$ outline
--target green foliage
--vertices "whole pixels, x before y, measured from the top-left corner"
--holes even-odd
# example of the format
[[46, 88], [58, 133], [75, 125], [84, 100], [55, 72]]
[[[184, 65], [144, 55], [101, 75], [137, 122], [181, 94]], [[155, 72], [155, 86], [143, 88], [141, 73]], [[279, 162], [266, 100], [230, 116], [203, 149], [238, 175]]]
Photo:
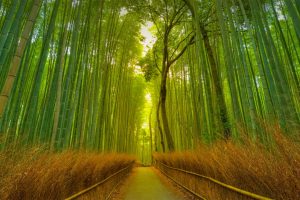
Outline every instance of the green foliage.
[[[266, 143], [271, 141], [270, 136], [260, 130], [265, 123], [278, 120], [282, 128], [291, 130], [299, 125], [300, 117], [299, 93], [300, 89], [300, 30], [298, 25], [300, 20], [299, 3], [295, 0], [212, 0], [148, 0], [144, 1], [136, 0], [75, 1], [67, 0], [43, 1], [38, 0], [10, 1], [4, 0], [0, 4], [0, 89], [13, 78], [8, 91], [2, 91], [0, 96], [8, 100], [1, 121], [1, 145], [12, 144], [33, 145], [37, 143], [47, 144], [49, 148], [59, 150], [68, 148], [135, 152], [138, 148], [138, 137], [144, 123], [145, 88], [149, 88], [152, 98], [152, 113], [150, 120], [152, 127], [154, 149], [161, 150], [166, 137], [173, 138], [176, 149], [192, 148], [196, 140], [202, 140], [209, 143], [221, 138], [228, 137], [239, 138], [241, 134], [240, 127], [246, 130], [248, 136]], [[152, 48], [142, 57], [141, 28], [148, 20], [152, 22], [156, 41]], [[36, 19], [29, 19], [31, 11], [39, 10]], [[36, 2], [40, 2], [38, 9], [31, 9]], [[27, 26], [32, 21], [36, 21], [33, 27]], [[30, 35], [22, 39], [26, 32]], [[15, 50], [24, 48], [21, 53]]]
[[[139, 41], [140, 19], [134, 12], [127, 12], [123, 1], [114, 0], [106, 1], [43, 1], [32, 34], [22, 58], [19, 72], [2, 120], [2, 128], [1, 137], [4, 144], [14, 144], [33, 145], [37, 143], [44, 143], [52, 150], [59, 150], [67, 148], [82, 149], [90, 149], [98, 151], [108, 150], [134, 152], [137, 146], [128, 144], [135, 140], [134, 135], [141, 123], [138, 119], [143, 105], [141, 98], [137, 101], [140, 92], [145, 86], [139, 82], [135, 83], [135, 79], [133, 67], [140, 56], [142, 50]], [[11, 59], [4, 67], [9, 70]], [[1, 83], [5, 81], [4, 74], [1, 79]], [[33, 1], [28, 1], [28, 5], [32, 5]], [[21, 4], [13, 5], [18, 8]], [[28, 18], [24, 18], [25, 23]], [[14, 50], [13, 45], [10, 50]]]
[[153, 53], [150, 51], [149, 51], [146, 56], [145, 56], [139, 60], [138, 64], [141, 68], [142, 72], [144, 73], [144, 77], [147, 82], [148, 82], [155, 78], [159, 75], [158, 68], [158, 64], [154, 57]]

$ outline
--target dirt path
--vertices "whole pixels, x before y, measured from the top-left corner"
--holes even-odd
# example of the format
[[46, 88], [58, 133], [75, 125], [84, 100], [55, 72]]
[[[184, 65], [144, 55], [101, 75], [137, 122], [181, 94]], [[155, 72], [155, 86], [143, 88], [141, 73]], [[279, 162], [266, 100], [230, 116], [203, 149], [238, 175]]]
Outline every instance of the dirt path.
[[177, 194], [163, 184], [160, 179], [151, 167], [139, 167], [134, 169], [135, 171], [133, 176], [126, 187], [126, 191], [124, 193], [124, 199], [127, 200], [182, 200], [182, 198]]

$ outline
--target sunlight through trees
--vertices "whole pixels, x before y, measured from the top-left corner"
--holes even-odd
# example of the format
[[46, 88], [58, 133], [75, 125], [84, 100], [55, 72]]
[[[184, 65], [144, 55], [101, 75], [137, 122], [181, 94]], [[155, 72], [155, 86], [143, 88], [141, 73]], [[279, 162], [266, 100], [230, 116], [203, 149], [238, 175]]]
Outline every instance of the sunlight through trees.
[[238, 139], [245, 136], [269, 145], [272, 141], [272, 136], [264, 131], [265, 124], [277, 122], [287, 135], [294, 136], [300, 124], [300, 79], [300, 16], [299, 1], [295, 0], [201, 0], [101, 0], [79, 1], [67, 0], [3, 0], [0, 5], [0, 118], [0, 137], [2, 150], [8, 145], [29, 145], [44, 144], [52, 151], [67, 149], [126, 152], [146, 156], [149, 162], [151, 152], [191, 149], [200, 141], [210, 144], [219, 139]]

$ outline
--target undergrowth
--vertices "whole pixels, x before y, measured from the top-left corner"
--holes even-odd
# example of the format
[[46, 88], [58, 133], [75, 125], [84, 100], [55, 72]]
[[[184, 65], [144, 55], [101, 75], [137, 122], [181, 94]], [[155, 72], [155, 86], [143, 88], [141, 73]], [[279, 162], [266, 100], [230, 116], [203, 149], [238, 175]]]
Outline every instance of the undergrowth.
[[[291, 200], [300, 199], [300, 152], [299, 143], [293, 141], [281, 135], [281, 129], [275, 126], [271, 129], [274, 136], [274, 148], [267, 148], [262, 144], [248, 140], [244, 140], [243, 144], [230, 141], [221, 141], [211, 146], [204, 145], [200, 145], [193, 151], [169, 153], [165, 154], [154, 154], [154, 158], [157, 162], [161, 162], [167, 165], [214, 178], [225, 183], [250, 192], [274, 199]], [[223, 188], [211, 183], [207, 183], [205, 180], [188, 176], [183, 173], [168, 169], [167, 171], [169, 175], [190, 188], [196, 191], [208, 199], [248, 199], [228, 191]]]
[[[38, 148], [31, 148], [21, 152], [7, 150], [0, 153], [0, 199], [18, 200], [51, 199], [64, 199], [102, 180], [127, 166], [134, 161], [133, 157], [127, 155], [113, 154], [106, 154], [86, 153], [70, 151], [66, 151], [61, 153], [48, 153]], [[109, 183], [104, 187], [97, 189], [98, 199], [104, 196], [105, 192], [111, 191], [114, 183]]]

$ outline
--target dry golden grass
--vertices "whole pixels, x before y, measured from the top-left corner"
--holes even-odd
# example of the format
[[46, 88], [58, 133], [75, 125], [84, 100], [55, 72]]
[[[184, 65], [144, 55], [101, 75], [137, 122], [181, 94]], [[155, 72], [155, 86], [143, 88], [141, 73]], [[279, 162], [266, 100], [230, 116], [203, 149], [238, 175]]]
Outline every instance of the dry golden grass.
[[[24, 200], [43, 199], [63, 199], [88, 187], [102, 180], [127, 166], [134, 161], [133, 157], [127, 155], [113, 154], [106, 154], [86, 153], [67, 151], [60, 153], [47, 153], [37, 148], [27, 149], [23, 152], [4, 151], [0, 153], [0, 199], [4, 199], [15, 200], [20, 199]], [[112, 188], [115, 183], [111, 182], [97, 189], [98, 199], [105, 196]]]
[[[278, 126], [273, 126], [272, 130], [269, 130], [274, 136], [275, 143], [273, 148], [268, 150], [260, 144], [246, 140], [241, 144], [236, 144], [232, 141], [220, 142], [210, 147], [201, 144], [195, 151], [164, 154], [155, 154], [154, 159], [171, 166], [211, 177], [233, 186], [258, 194], [275, 199], [293, 200], [300, 199], [300, 150], [299, 143], [296, 143], [282, 136], [281, 131]], [[172, 170], [168, 170], [170, 175], [190, 187], [209, 199], [248, 199], [229, 192], [221, 187], [198, 178], [197, 179]]]

